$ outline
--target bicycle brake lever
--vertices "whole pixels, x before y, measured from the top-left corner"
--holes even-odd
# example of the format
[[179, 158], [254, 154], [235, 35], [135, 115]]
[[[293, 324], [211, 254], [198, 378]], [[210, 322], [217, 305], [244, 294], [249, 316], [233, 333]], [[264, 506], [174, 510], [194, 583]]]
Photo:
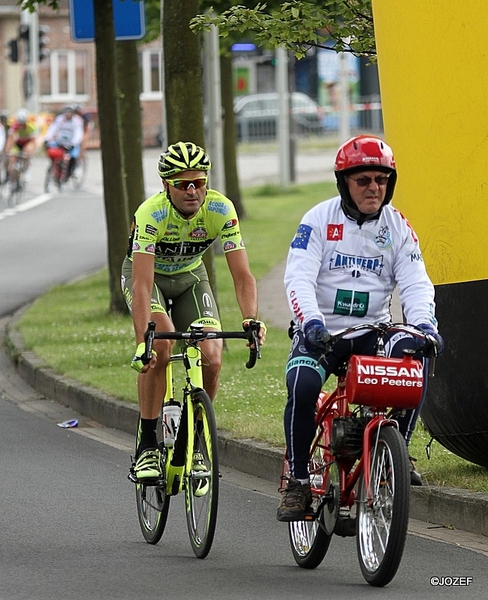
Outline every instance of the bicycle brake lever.
[[254, 367], [257, 360], [261, 358], [260, 348], [259, 343], [259, 331], [260, 325], [255, 321], [251, 321], [249, 324], [249, 334], [248, 339], [250, 346], [249, 360], [246, 363], [246, 368], [250, 369]]
[[148, 328], [144, 335], [145, 347], [145, 351], [141, 359], [143, 364], [145, 365], [149, 363], [152, 357], [153, 343], [156, 324], [153, 320], [148, 323]]
[[434, 377], [435, 375], [435, 366], [436, 358], [435, 356], [431, 358], [430, 357], [429, 362], [428, 377]]

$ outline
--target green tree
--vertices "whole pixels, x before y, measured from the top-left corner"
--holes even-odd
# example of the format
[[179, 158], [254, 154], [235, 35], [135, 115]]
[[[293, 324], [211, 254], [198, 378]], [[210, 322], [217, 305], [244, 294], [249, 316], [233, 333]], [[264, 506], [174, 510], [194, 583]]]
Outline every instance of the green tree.
[[[167, 131], [168, 145], [180, 141], [192, 141], [204, 147], [203, 90], [203, 79], [201, 61], [201, 38], [193, 34], [189, 27], [190, 20], [197, 15], [199, 8], [199, 0], [164, 0], [162, 25], [164, 64]], [[204, 254], [204, 260], [212, 289], [217, 297], [217, 286], [214, 263], [213, 250], [212, 248]]]
[[110, 310], [114, 312], [122, 312], [127, 309], [120, 288], [120, 269], [127, 245], [127, 237], [129, 225], [127, 196], [123, 171], [124, 158], [121, 149], [120, 118], [120, 110], [118, 101], [117, 70], [112, 67], [116, 62], [116, 50], [112, 6], [112, 0], [97, 0], [94, 5], [97, 87], [103, 180], [108, 240], [108, 258], [110, 301]]
[[[318, 47], [339, 52], [351, 52], [358, 55], [368, 56], [374, 59], [376, 53], [371, 0], [318, 0], [311, 2], [304, 0], [292, 0], [273, 7], [263, 3], [256, 5], [253, 9], [242, 4], [231, 6], [219, 14], [211, 13], [200, 14], [191, 22], [192, 30], [200, 31], [212, 25], [219, 27], [220, 35], [224, 37], [238, 33], [253, 33], [258, 44], [265, 47], [274, 47], [283, 46], [294, 53], [297, 58], [302, 58], [310, 46]], [[225, 4], [224, 0], [217, 0], [213, 6], [221, 6]]]
[[[318, 0], [314, 2], [291, 1], [283, 3], [279, 0], [271, 0], [264, 4], [256, 4], [255, 0], [241, 0], [237, 7], [232, 0], [201, 0], [201, 9], [208, 11], [192, 19], [190, 26], [194, 32], [203, 31], [213, 25], [218, 26], [221, 40], [222, 57], [221, 61], [222, 105], [224, 109], [224, 150], [227, 193], [234, 203], [241, 218], [245, 218], [245, 208], [242, 203], [238, 178], [236, 150], [237, 145], [233, 107], [234, 92], [233, 87], [231, 47], [234, 42], [244, 38], [254, 40], [259, 46], [271, 48], [283, 45], [300, 59], [311, 45], [338, 52], [347, 51], [369, 56], [374, 61], [375, 49], [371, 0], [350, 0], [342, 1]], [[330, 40], [336, 40], [331, 47]]]
[[128, 215], [130, 219], [136, 209], [145, 198], [143, 165], [142, 156], [142, 126], [140, 100], [138, 46], [136, 42], [131, 40], [116, 41], [116, 52], [119, 100], [121, 128], [121, 141], [123, 149], [123, 175], [127, 192], [128, 208]]
[[199, 0], [164, 0], [164, 6], [162, 23], [167, 129], [168, 144], [172, 144], [178, 141], [192, 141], [201, 146], [205, 146], [203, 119], [203, 84], [201, 60], [201, 49], [200, 36], [193, 35], [189, 27], [190, 20], [198, 13], [199, 5]]
[[[96, 0], [94, 7], [97, 85], [105, 211], [107, 226], [110, 300], [109, 309], [114, 312], [126, 312], [126, 306], [120, 288], [120, 267], [127, 248], [129, 217], [144, 197], [144, 186], [142, 162], [141, 125], [139, 93], [139, 67], [136, 42], [130, 41], [115, 42], [112, 6], [112, 0]], [[59, 8], [59, 0], [18, 0], [20, 8], [34, 11], [43, 4], [55, 10]], [[153, 17], [150, 26], [151, 35], [156, 36]], [[153, 15], [155, 10], [155, 0], [149, 0]]]

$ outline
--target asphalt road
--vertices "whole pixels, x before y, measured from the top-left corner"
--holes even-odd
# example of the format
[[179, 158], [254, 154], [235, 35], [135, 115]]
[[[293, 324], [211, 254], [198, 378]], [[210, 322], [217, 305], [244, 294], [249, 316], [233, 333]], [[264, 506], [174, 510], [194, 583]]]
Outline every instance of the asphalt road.
[[[99, 151], [94, 150], [87, 153], [88, 173], [85, 183], [79, 191], [67, 186], [61, 193], [56, 190], [46, 195], [43, 191], [45, 173], [48, 166], [47, 158], [40, 156], [33, 159], [26, 191], [22, 203], [13, 208], [8, 208], [6, 198], [0, 196], [0, 237], [2, 249], [0, 264], [0, 316], [9, 314], [46, 291], [56, 284], [65, 282], [103, 267], [107, 259], [106, 238], [106, 224], [102, 192], [102, 171]], [[261, 155], [251, 154], [243, 155], [239, 160], [239, 177], [242, 185], [259, 184], [279, 181], [279, 168], [276, 154], [266, 153]], [[297, 181], [319, 180], [330, 177], [332, 166], [332, 153], [315, 153], [297, 156]], [[145, 150], [144, 157], [145, 188], [147, 197], [160, 190], [161, 186], [157, 171], [158, 148]]]
[[[0, 359], [0, 435], [3, 451], [0, 456], [0, 465], [3, 476], [0, 518], [2, 534], [0, 538], [0, 599], [5, 600], [83, 600], [151, 598], [236, 600], [249, 599], [283, 600], [321, 596], [345, 600], [358, 593], [364, 598], [377, 597], [379, 591], [366, 585], [360, 573], [354, 539], [335, 538], [323, 563], [314, 571], [299, 569], [293, 561], [287, 538], [287, 527], [274, 519], [277, 499], [276, 485], [223, 468], [217, 533], [212, 550], [205, 561], [194, 559], [187, 536], [182, 498], [172, 499], [168, 527], [158, 546], [146, 545], [138, 528], [133, 487], [126, 478], [133, 438], [129, 435], [102, 427], [81, 417], [79, 428], [62, 430], [56, 424], [73, 416], [72, 411], [37, 395], [6, 367], [4, 355]], [[402, 564], [396, 577], [387, 589], [388, 598], [438, 599], [458, 593], [469, 599], [485, 599], [488, 582], [487, 556], [458, 546], [446, 540], [434, 541], [426, 528], [423, 534], [408, 536]], [[443, 581], [450, 585], [432, 585], [431, 578]], [[463, 591], [455, 592], [451, 587], [463, 587]], [[451, 585], [458, 576], [460, 585]]]
[[[204, 562], [194, 558], [188, 541], [181, 497], [172, 502], [168, 529], [157, 547], [147, 545], [139, 532], [132, 485], [126, 478], [133, 436], [105, 428], [79, 415], [80, 426], [75, 429], [61, 429], [56, 424], [74, 416], [72, 411], [36, 393], [19, 378], [4, 353], [0, 351], [0, 465], [2, 474], [0, 560], [0, 600], [64, 600], [156, 598], [187, 599], [293, 599], [324, 596], [345, 600], [356, 594], [368, 598], [382, 593], [366, 585], [359, 571], [354, 540], [335, 538], [323, 564], [313, 572], [296, 568], [288, 543], [286, 526], [276, 521], [277, 485], [224, 468], [216, 539], [210, 555]], [[42, 165], [32, 177], [25, 203], [15, 209], [7, 209], [5, 201], [0, 200], [0, 238], [3, 244], [0, 265], [0, 314], [6, 315], [56, 283], [72, 279], [105, 264], [105, 244], [103, 206], [95, 161], [90, 155], [91, 176], [83, 190], [42, 197]], [[460, 547], [457, 532], [432, 530], [425, 524], [412, 524], [400, 570], [386, 592], [394, 600], [402, 598], [436, 599], [461, 594], [468, 598], [485, 598], [488, 585], [487, 552], [474, 535]]]

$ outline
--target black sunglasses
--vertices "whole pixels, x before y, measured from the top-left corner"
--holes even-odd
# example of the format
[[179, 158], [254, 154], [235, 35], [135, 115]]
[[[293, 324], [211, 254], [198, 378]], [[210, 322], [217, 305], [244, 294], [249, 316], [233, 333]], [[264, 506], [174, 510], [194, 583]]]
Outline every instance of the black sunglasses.
[[365, 176], [361, 176], [357, 178], [350, 177], [349, 175], [349, 179], [351, 179], [360, 187], [366, 187], [370, 185], [374, 179], [375, 183], [380, 186], [386, 185], [389, 179], [389, 175], [381, 175], [373, 178]]

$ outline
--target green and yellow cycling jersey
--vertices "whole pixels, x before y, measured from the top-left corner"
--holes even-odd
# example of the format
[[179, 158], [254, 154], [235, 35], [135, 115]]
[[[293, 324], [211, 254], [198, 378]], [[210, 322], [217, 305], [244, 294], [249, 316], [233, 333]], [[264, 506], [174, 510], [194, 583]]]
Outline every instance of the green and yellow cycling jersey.
[[142, 203], [136, 211], [132, 225], [129, 247], [127, 256], [131, 260], [134, 253], [155, 254], [155, 272], [165, 275], [190, 271], [200, 265], [204, 253], [217, 237], [220, 237], [224, 253], [245, 248], [241, 235], [239, 223], [234, 205], [228, 198], [217, 191], [210, 189], [202, 206], [192, 218], [186, 219], [176, 211], [163, 191], [152, 196]]

